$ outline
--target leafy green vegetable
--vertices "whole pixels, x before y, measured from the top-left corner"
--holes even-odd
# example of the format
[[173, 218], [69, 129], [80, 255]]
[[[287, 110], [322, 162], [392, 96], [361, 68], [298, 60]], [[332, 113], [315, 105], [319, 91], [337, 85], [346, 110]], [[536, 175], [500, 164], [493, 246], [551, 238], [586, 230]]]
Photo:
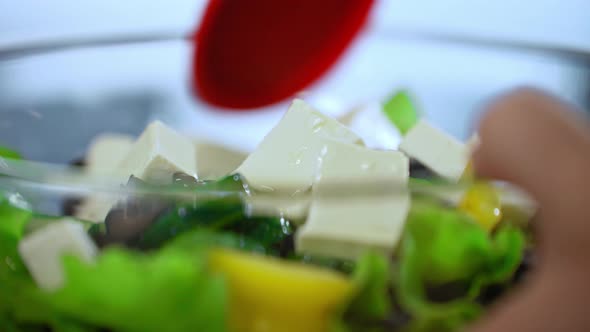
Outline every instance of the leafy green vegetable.
[[398, 129], [403, 136], [419, 121], [419, 114], [407, 92], [401, 91], [395, 94], [389, 99], [386, 102], [383, 107], [383, 112], [387, 117]]
[[[415, 330], [420, 331], [434, 330], [441, 331], [452, 331], [478, 316], [482, 309], [475, 300], [484, 286], [506, 282], [512, 277], [522, 257], [524, 246], [524, 237], [521, 231], [508, 227], [499, 229], [492, 237], [468, 217], [453, 210], [435, 204], [423, 202], [415, 202], [409, 215], [400, 253], [399, 269], [394, 281], [398, 299], [403, 309], [407, 310], [414, 318], [412, 325]], [[442, 303], [429, 299], [427, 290], [428, 286], [439, 286], [454, 282], [466, 283], [467, 291], [463, 294], [457, 294], [456, 298]]]
[[175, 238], [166, 245], [162, 250], [176, 249], [188, 252], [200, 251], [207, 248], [214, 247], [221, 247], [230, 249], [234, 249], [251, 252], [265, 253], [266, 249], [262, 244], [252, 239], [242, 235], [236, 234], [215, 232], [210, 230], [196, 229], [182, 234]]
[[94, 266], [86, 264], [73, 257], [65, 257], [64, 266], [67, 283], [62, 289], [48, 296], [48, 300], [56, 312], [65, 317], [96, 326], [108, 327], [117, 331], [225, 331], [227, 304], [227, 292], [224, 280], [220, 277], [208, 274], [206, 270], [204, 255], [188, 254], [178, 250], [165, 250], [152, 255], [144, 255], [116, 248], [111, 248], [104, 251]]
[[22, 208], [23, 202], [16, 196], [0, 196], [0, 325], [6, 331], [40, 331], [49, 325], [54, 331], [75, 332], [86, 332], [99, 331], [101, 327], [123, 332], [146, 331], [226, 331], [227, 292], [224, 280], [207, 272], [204, 250], [189, 252], [171, 248], [152, 255], [139, 254], [116, 248], [106, 249], [95, 264], [89, 265], [73, 257], [64, 257], [65, 286], [57, 292], [47, 293], [37, 288], [21, 260], [17, 250], [18, 242], [23, 236], [24, 229], [31, 217], [31, 211]]
[[243, 219], [243, 208], [239, 199], [231, 197], [207, 201], [202, 201], [194, 204], [188, 203], [179, 203], [167, 213], [158, 218], [156, 222], [147, 229], [140, 237], [137, 244], [142, 248], [158, 248], [167, 241], [182, 233], [198, 227], [219, 230], [226, 226], [237, 222]]
[[321, 256], [312, 255], [306, 254], [307, 255], [295, 254], [294, 252], [286, 256], [287, 258], [293, 260], [298, 261], [305, 264], [313, 265], [339, 271], [347, 275], [351, 275], [355, 269], [356, 265], [355, 261], [351, 260]]
[[22, 156], [16, 151], [10, 149], [3, 146], [0, 146], [0, 157], [15, 159], [22, 159]]
[[22, 236], [25, 229], [25, 226], [29, 221], [32, 214], [28, 205], [20, 195], [7, 193], [0, 193], [0, 234], [19, 240]]
[[[294, 232], [294, 228], [289, 221], [281, 218], [268, 218], [250, 217], [246, 215], [244, 205], [240, 197], [233, 195], [225, 197], [207, 200], [199, 200], [189, 203], [184, 202], [178, 203], [166, 213], [158, 218], [154, 224], [141, 234], [137, 242], [138, 247], [150, 249], [157, 248], [178, 235], [194, 229], [204, 229], [229, 232], [240, 235], [244, 241], [256, 242], [266, 248], [266, 253], [278, 254], [284, 251], [282, 245]], [[214, 190], [236, 192], [245, 192], [245, 185], [239, 175], [232, 175], [217, 181], [213, 181], [200, 184], [193, 188], [197, 194], [200, 188], [204, 188], [208, 191]], [[188, 184], [178, 183], [185, 188]]]
[[[18, 252], [18, 243], [22, 237], [26, 226], [32, 214], [26, 203], [18, 194], [0, 193], [0, 318], [0, 323], [8, 330], [20, 331], [24, 327], [17, 321], [24, 320], [50, 321], [50, 317], [45, 317], [43, 313], [34, 311], [40, 302], [35, 285], [22, 261]], [[40, 314], [44, 317], [39, 318]]]
[[366, 253], [358, 262], [353, 277], [358, 288], [357, 294], [351, 303], [348, 311], [350, 315], [367, 319], [384, 319], [391, 310], [391, 303], [388, 292], [390, 281], [390, 262], [385, 256], [375, 253]]

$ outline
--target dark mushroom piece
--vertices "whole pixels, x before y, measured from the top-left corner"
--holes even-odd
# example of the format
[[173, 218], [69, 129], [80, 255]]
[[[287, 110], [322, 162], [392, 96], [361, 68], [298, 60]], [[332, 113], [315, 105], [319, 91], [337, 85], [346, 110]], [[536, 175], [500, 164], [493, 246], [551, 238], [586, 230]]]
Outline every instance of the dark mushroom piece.
[[424, 165], [418, 161], [414, 159], [411, 159], [410, 162], [409, 169], [410, 177], [415, 178], [426, 179], [430, 179], [436, 176], [435, 174]]
[[[105, 234], [94, 236], [100, 246], [117, 243], [120, 244], [132, 245], [133, 241], [137, 238], [158, 219], [159, 216], [165, 212], [171, 207], [170, 203], [161, 198], [144, 195], [139, 196], [132, 196], [119, 203], [109, 211], [105, 219]], [[147, 185], [145, 182], [131, 175], [127, 185], [128, 188], [140, 188]]]
[[[79, 197], [66, 197], [62, 203], [62, 214], [65, 216], [73, 216], [75, 213], [78, 207], [82, 203], [82, 199]], [[81, 167], [86, 166], [86, 162], [84, 158], [78, 158], [69, 163], [68, 165]]]

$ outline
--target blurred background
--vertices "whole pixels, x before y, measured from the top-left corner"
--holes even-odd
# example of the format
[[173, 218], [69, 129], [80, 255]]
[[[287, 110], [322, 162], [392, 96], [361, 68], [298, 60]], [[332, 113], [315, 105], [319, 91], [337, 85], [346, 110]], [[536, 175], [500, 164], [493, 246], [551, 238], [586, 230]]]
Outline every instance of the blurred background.
[[[194, 45], [180, 38], [196, 30], [200, 23], [207, 1], [191, 0], [149, 1], [0, 0], [0, 144], [18, 149], [28, 158], [57, 162], [68, 162], [83, 155], [88, 144], [94, 136], [104, 131], [139, 134], [149, 121], [158, 118], [184, 132], [244, 151], [252, 150], [287, 108], [288, 100], [248, 112], [232, 112], [222, 111], [195, 97], [190, 90], [190, 70]], [[468, 137], [481, 106], [490, 97], [506, 89], [522, 85], [530, 85], [546, 89], [585, 109], [590, 106], [590, 1], [584, 0], [437, 0], [418, 0], [406, 1], [382, 0], [376, 2], [365, 27], [339, 60], [326, 74], [300, 94], [323, 112], [336, 116], [366, 104], [381, 100], [397, 89], [404, 88], [411, 92], [420, 108], [431, 121], [461, 139]], [[106, 39], [142, 39], [145, 42], [125, 43], [39, 52], [44, 46]]]

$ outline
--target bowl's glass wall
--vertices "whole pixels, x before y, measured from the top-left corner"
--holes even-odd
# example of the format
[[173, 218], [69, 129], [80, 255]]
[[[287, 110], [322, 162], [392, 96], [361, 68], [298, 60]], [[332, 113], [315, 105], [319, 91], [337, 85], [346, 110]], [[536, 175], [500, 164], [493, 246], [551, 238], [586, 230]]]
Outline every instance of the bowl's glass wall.
[[[205, 104], [191, 93], [188, 74], [191, 63], [192, 46], [184, 41], [170, 41], [81, 48], [34, 54], [13, 54], [0, 58], [0, 144], [17, 149], [27, 158], [62, 163], [82, 157], [86, 148], [93, 137], [102, 132], [140, 133], [149, 121], [158, 118], [191, 135], [203, 137], [246, 151], [252, 150], [264, 135], [278, 120], [288, 101], [252, 112], [233, 113], [216, 110]], [[361, 36], [329, 74], [302, 94], [307, 100], [326, 113], [337, 115], [363, 104], [382, 99], [395, 89], [406, 88], [415, 96], [422, 110], [434, 123], [460, 138], [467, 138], [483, 103], [496, 93], [521, 85], [531, 85], [546, 89], [584, 108], [590, 103], [590, 65], [585, 61], [527, 49], [490, 47], [440, 41], [393, 37], [379, 31], [368, 31]]]

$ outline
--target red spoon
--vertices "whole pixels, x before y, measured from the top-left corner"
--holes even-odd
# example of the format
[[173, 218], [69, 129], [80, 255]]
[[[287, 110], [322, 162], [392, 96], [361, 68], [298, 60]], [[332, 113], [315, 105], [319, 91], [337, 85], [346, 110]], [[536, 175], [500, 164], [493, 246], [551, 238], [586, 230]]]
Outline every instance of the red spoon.
[[193, 89], [206, 102], [222, 107], [243, 110], [256, 108], [277, 102], [294, 95], [322, 76], [336, 61], [362, 27], [372, 7], [374, 0], [211, 0], [209, 4], [199, 31], [195, 36], [196, 48], [192, 71]]

